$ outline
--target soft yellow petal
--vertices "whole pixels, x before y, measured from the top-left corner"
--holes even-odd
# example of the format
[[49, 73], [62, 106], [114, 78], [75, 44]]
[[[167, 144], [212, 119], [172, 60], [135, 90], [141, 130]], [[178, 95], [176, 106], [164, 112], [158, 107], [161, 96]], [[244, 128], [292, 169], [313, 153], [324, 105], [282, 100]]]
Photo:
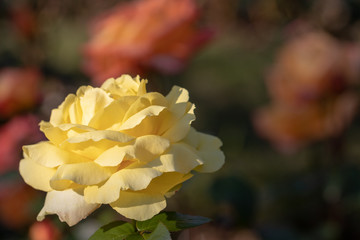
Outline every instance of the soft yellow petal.
[[68, 110], [69, 112], [69, 108], [73, 103], [75, 99], [76, 98], [74, 94], [69, 94], [65, 99], [61, 105], [56, 109], [53, 109], [51, 113], [50, 122], [52, 125], [56, 126], [63, 123], [70, 123], [69, 115]]
[[105, 91], [99, 88], [89, 88], [80, 99], [80, 103], [82, 111], [82, 124], [87, 125], [98, 111], [104, 108], [109, 105], [112, 101], [114, 101]]
[[195, 120], [195, 117], [194, 112], [195, 106], [193, 105], [192, 104], [188, 112], [182, 116], [179, 120], [176, 121], [172, 127], [165, 132], [162, 136], [168, 139], [172, 142], [177, 142], [184, 138], [188, 133], [191, 126], [191, 122]]
[[78, 124], [62, 124], [57, 126], [53, 126], [51, 123], [42, 121], [40, 123], [40, 129], [45, 135], [53, 144], [58, 145], [65, 141], [66, 140], [75, 133], [77, 134], [95, 130], [96, 129], [90, 127]]
[[20, 173], [25, 182], [29, 185], [36, 189], [44, 191], [51, 191], [52, 189], [50, 186], [50, 179], [52, 178], [56, 171], [56, 169], [48, 168], [36, 163], [36, 162], [30, 159], [25, 158], [20, 161], [19, 167]]
[[177, 189], [175, 188], [180, 188], [180, 184], [189, 179], [193, 176], [192, 174], [188, 173], [189, 174], [184, 174], [176, 172], [167, 172], [169, 173], [164, 173], [160, 176], [153, 179], [147, 188], [141, 191], [141, 192], [146, 193], [152, 193], [161, 194], [163, 195], [169, 192], [175, 191]]
[[137, 137], [134, 145], [134, 150], [135, 158], [141, 161], [147, 162], [152, 160], [159, 156], [161, 154], [165, 152], [170, 146], [170, 141], [165, 138], [159, 136], [153, 135], [147, 135], [145, 136]]
[[222, 167], [225, 162], [225, 157], [224, 153], [220, 150], [219, 149], [217, 150], [200, 152], [198, 153], [204, 163], [204, 164], [196, 168], [195, 170], [201, 172], [213, 172], [218, 170]]
[[129, 108], [124, 117], [123, 121], [127, 120], [134, 115], [138, 113], [146, 108], [150, 106], [156, 105], [157, 106], [167, 106], [168, 104], [165, 97], [161, 94], [156, 92], [152, 92], [141, 96], [135, 101], [133, 103]]
[[76, 143], [85, 142], [91, 140], [96, 142], [104, 139], [117, 142], [122, 143], [130, 142], [133, 138], [133, 137], [117, 131], [107, 130], [100, 130], [98, 131], [94, 131], [82, 133], [76, 135], [67, 139], [67, 142], [72, 143]]
[[[101, 88], [109, 92], [113, 96], [117, 98], [119, 97], [131, 95], [137, 95], [142, 81], [146, 83], [146, 81], [142, 80], [141, 83], [138, 75], [134, 80], [130, 75], [123, 75], [116, 79], [112, 78], [107, 80], [102, 84]], [[144, 90], [144, 86], [141, 86], [141, 92], [145, 91]], [[146, 84], [141, 84], [144, 85]], [[145, 90], [146, 93], [146, 88]]]
[[69, 226], [73, 226], [86, 217], [100, 206], [99, 204], [92, 204], [86, 203], [83, 196], [70, 189], [71, 190], [59, 191], [52, 191], [47, 194], [44, 205], [37, 217], [37, 220], [40, 221], [44, 220], [45, 216], [51, 214], [57, 214], [62, 222], [66, 222]]
[[85, 162], [87, 163], [66, 164], [59, 166], [54, 176], [51, 178], [50, 183], [51, 187], [56, 190], [62, 190], [61, 187], [63, 183], [58, 184], [58, 181], [64, 180], [68, 180], [81, 185], [91, 185], [100, 183], [106, 180], [111, 176], [114, 171], [112, 168], [101, 167], [97, 164], [93, 162]]
[[83, 123], [82, 122], [83, 113], [82, 108], [80, 102], [80, 100], [78, 96], [77, 95], [73, 102], [70, 106], [68, 112], [69, 117], [70, 121], [70, 123], [79, 124]]
[[148, 186], [152, 179], [162, 174], [161, 172], [154, 169], [148, 168], [135, 168], [133, 169], [124, 169], [120, 170], [111, 176], [105, 184], [101, 186], [90, 186], [84, 189], [84, 193], [86, 201], [90, 203], [110, 203], [115, 201], [119, 198], [120, 190], [126, 190], [130, 189], [135, 191], [144, 189]]
[[216, 171], [222, 167], [225, 161], [225, 157], [224, 153], [220, 149], [222, 143], [220, 139], [214, 136], [198, 132], [192, 128], [189, 132], [188, 136], [186, 137], [185, 142], [192, 146], [200, 157], [204, 164], [196, 168], [197, 171], [202, 172], [212, 172]]
[[140, 111], [133, 115], [124, 122], [121, 127], [120, 130], [126, 130], [131, 129], [139, 125], [144, 119], [148, 117], [155, 116], [159, 115], [165, 108], [164, 106], [160, 106], [152, 105], [154, 106], [150, 106]]
[[177, 103], [188, 102], [189, 98], [189, 95], [187, 90], [178, 86], [174, 86], [166, 97], [167, 101], [168, 99], [169, 106], [173, 105]]
[[101, 129], [106, 130], [104, 129], [110, 128], [115, 124], [121, 124], [127, 111], [132, 104], [136, 101], [138, 97], [134, 96], [126, 96], [112, 102], [106, 107], [97, 111], [95, 115], [91, 120], [88, 125], [96, 129]]
[[126, 155], [130, 150], [127, 149], [131, 148], [131, 146], [119, 147], [120, 146], [115, 146], [103, 152], [99, 157], [95, 159], [95, 162], [101, 166], [116, 166], [120, 164], [123, 160]]
[[155, 194], [151, 194], [136, 192], [126, 191], [122, 191], [120, 198], [116, 201], [110, 204], [112, 208], [127, 218], [132, 219], [139, 221], [143, 221], [149, 219], [158, 213], [166, 207], [166, 201], [163, 195]]
[[203, 164], [199, 156], [190, 148], [185, 144], [180, 143], [178, 144], [173, 144], [167, 152], [166, 152], [157, 159], [149, 163], [149, 165], [154, 167], [154, 168], [163, 172], [177, 172], [186, 174], [198, 166]]
[[26, 155], [33, 160], [39, 164], [46, 167], [53, 168], [69, 162], [73, 163], [80, 162], [85, 162], [90, 160], [81, 156], [75, 154], [71, 152], [65, 151], [47, 141], [43, 141], [33, 145], [23, 146], [23, 150]]

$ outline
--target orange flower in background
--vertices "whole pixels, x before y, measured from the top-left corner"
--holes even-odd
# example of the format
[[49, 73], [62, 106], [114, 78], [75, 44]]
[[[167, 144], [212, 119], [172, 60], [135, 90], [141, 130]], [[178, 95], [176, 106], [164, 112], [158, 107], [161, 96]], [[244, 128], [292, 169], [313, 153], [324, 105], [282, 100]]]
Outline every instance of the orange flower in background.
[[256, 128], [261, 136], [270, 140], [277, 149], [285, 153], [291, 153], [308, 142], [314, 140], [318, 140], [336, 135], [342, 132], [351, 121], [356, 112], [358, 105], [358, 96], [351, 94], [343, 94], [334, 100], [334, 102], [326, 102], [323, 104], [313, 104], [301, 106], [296, 108], [282, 104], [274, 104], [259, 110], [255, 113], [254, 123]]
[[266, 79], [271, 97], [273, 101], [270, 106], [259, 110], [255, 113], [254, 122], [256, 128], [261, 136], [271, 141], [276, 148], [284, 152], [290, 152], [295, 150], [309, 142], [335, 136], [341, 133], [351, 121], [356, 112], [358, 104], [358, 97], [353, 93], [352, 89], [359, 80], [360, 76], [360, 49], [358, 45], [341, 43], [324, 32], [314, 31], [300, 35], [289, 41], [281, 50], [274, 65]]
[[92, 27], [91, 40], [85, 45], [85, 69], [93, 78], [96, 84], [100, 85], [104, 79], [124, 73], [140, 74], [149, 69], [154, 69], [164, 73], [175, 73], [182, 69], [185, 63], [193, 53], [207, 41], [211, 35], [208, 30], [200, 30], [195, 26], [198, 13], [195, 3], [191, 0], [141, 0], [121, 5], [97, 19]]
[[30, 108], [39, 102], [40, 98], [40, 75], [37, 71], [33, 69], [11, 68], [5, 68], [0, 71], [0, 118], [7, 118], [17, 113]]
[[18, 164], [21, 157], [22, 145], [27, 144], [33, 143], [42, 139], [44, 135], [39, 131], [38, 126], [39, 121], [36, 117], [31, 115], [26, 116], [21, 116], [13, 118], [9, 122], [4, 125], [0, 127], [0, 175], [8, 171], [13, 170], [18, 168]]
[[323, 96], [337, 94], [345, 89], [349, 84], [349, 79], [347, 79], [346, 70], [344, 66], [347, 61], [347, 56], [342, 45], [334, 39], [325, 33], [321, 32], [311, 32], [297, 37], [286, 44], [280, 52], [278, 56], [275, 64], [271, 70], [267, 80], [269, 90], [272, 97], [275, 101], [284, 102], [291, 102], [295, 104], [302, 103], [323, 98]]
[[59, 240], [61, 239], [61, 235], [60, 231], [52, 222], [48, 220], [45, 220], [41, 222], [35, 222], [30, 228], [29, 232], [29, 236], [30, 240]]

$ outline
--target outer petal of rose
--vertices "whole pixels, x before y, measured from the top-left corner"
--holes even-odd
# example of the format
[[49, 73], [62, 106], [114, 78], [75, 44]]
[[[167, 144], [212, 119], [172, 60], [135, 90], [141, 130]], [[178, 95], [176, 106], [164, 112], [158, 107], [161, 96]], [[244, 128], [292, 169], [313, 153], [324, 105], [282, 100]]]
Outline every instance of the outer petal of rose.
[[149, 165], [160, 171], [165, 172], [177, 172], [186, 174], [198, 166], [203, 164], [203, 163], [199, 156], [190, 148], [185, 144], [180, 143], [178, 144], [174, 144], [170, 147], [168, 151], [155, 160], [150, 162]]
[[184, 141], [193, 147], [204, 163], [203, 165], [197, 167], [196, 170], [200, 172], [213, 172], [221, 168], [225, 161], [224, 153], [220, 149], [222, 143], [220, 139], [211, 135], [206, 134], [198, 132], [195, 129], [191, 128], [188, 135]]
[[84, 192], [85, 200], [90, 203], [110, 203], [115, 201], [119, 198], [120, 190], [126, 190], [130, 189], [135, 191], [144, 189], [148, 186], [152, 179], [161, 175], [162, 173], [157, 170], [149, 168], [136, 168], [134, 169], [123, 169], [112, 175], [109, 179], [104, 185], [100, 186], [90, 186], [85, 188]]
[[150, 193], [148, 194], [155, 193], [165, 195], [168, 193], [180, 188], [181, 184], [182, 183], [187, 180], [191, 178], [193, 175], [189, 173], [188, 174], [184, 174], [176, 172], [167, 172], [169, 173], [164, 173], [160, 176], [156, 178], [153, 179], [147, 188], [141, 191], [141, 192], [146, 193]]
[[36, 144], [24, 146], [23, 148], [24, 154], [36, 162], [41, 165], [49, 168], [53, 168], [71, 161], [73, 163], [90, 161], [83, 157], [67, 151], [65, 151], [55, 146], [48, 141], [44, 141]]
[[126, 130], [131, 129], [135, 127], [141, 123], [146, 117], [157, 116], [166, 108], [163, 106], [158, 106], [154, 105], [146, 108], [133, 115], [124, 122], [120, 128], [120, 130]]
[[199, 137], [200, 139], [198, 149], [198, 153], [204, 162], [204, 165], [200, 166], [198, 170], [202, 172], [212, 172], [216, 171], [221, 168], [225, 161], [225, 156], [223, 152], [219, 149], [222, 145], [222, 143], [220, 139], [214, 136], [202, 133], [199, 132]]
[[85, 201], [83, 196], [77, 193], [70, 189], [71, 190], [59, 191], [52, 191], [47, 194], [44, 205], [37, 217], [37, 221], [42, 221], [45, 217], [45, 215], [53, 214], [57, 214], [62, 222], [66, 222], [70, 226], [74, 225], [86, 217], [100, 206], [99, 204], [90, 204]]
[[157, 194], [150, 194], [138, 192], [122, 191], [121, 196], [118, 200], [110, 204], [112, 208], [127, 218], [134, 219], [139, 221], [143, 221], [149, 219], [166, 207], [166, 201], [163, 195]]
[[170, 108], [171, 108], [171, 105], [173, 105], [177, 103], [188, 102], [189, 99], [189, 95], [187, 90], [183, 88], [177, 86], [173, 86], [173, 87], [169, 93], [166, 97], [167, 101], [168, 100]]
[[74, 94], [71, 94], [67, 96], [62, 104], [56, 109], [52, 110], [50, 119], [50, 123], [55, 126], [64, 123], [70, 123], [68, 112], [69, 107], [72, 105], [76, 97]]
[[30, 159], [25, 158], [20, 161], [19, 168], [20, 173], [26, 183], [36, 189], [44, 191], [51, 191], [52, 189], [50, 186], [50, 179], [52, 178], [56, 171], [56, 169], [48, 168], [38, 164], [34, 161]]
[[165, 132], [162, 136], [169, 139], [171, 142], [175, 142], [179, 141], [185, 137], [188, 133], [189, 130], [191, 126], [191, 122], [195, 120], [195, 117], [194, 112], [195, 106], [191, 104], [191, 107], [187, 113], [183, 115], [180, 119], [175, 122], [173, 126]]
[[82, 111], [82, 122], [80, 122], [84, 125], [88, 125], [92, 118], [94, 117], [95, 113], [109, 105], [110, 103], [114, 101], [114, 99], [110, 97], [108, 93], [106, 93], [103, 89], [99, 88], [89, 88], [80, 99], [80, 103]]
[[64, 181], [61, 180], [67, 180], [71, 181], [80, 185], [91, 185], [100, 183], [106, 180], [111, 176], [115, 169], [111, 168], [102, 167], [97, 164], [93, 162], [85, 162], [87, 163], [67, 164], [61, 165], [57, 170], [54, 176], [51, 178], [50, 183], [51, 187], [56, 190], [63, 190], [69, 186], [64, 185]]

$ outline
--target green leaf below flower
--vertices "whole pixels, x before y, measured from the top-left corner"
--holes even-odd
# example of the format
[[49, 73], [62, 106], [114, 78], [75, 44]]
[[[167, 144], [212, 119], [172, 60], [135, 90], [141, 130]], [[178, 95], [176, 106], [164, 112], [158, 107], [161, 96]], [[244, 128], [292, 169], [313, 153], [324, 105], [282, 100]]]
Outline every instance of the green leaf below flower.
[[153, 232], [160, 222], [171, 232], [174, 232], [189, 228], [195, 227], [210, 222], [209, 218], [198, 216], [194, 216], [186, 215], [175, 212], [163, 212], [146, 221], [137, 221], [136, 226], [137, 230], [143, 232]]

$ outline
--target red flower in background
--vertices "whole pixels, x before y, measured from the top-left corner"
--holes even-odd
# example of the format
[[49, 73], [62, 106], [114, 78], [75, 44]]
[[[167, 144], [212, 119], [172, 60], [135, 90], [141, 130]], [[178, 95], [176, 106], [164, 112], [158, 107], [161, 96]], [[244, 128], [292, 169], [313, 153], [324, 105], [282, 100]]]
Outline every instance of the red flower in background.
[[271, 105], [256, 112], [254, 122], [256, 128], [261, 136], [270, 140], [276, 148], [284, 152], [293, 151], [309, 142], [335, 136], [341, 133], [351, 121], [356, 112], [358, 104], [358, 98], [352, 91], [353, 85], [359, 81], [360, 74], [360, 51], [358, 46], [342, 43], [323, 32], [308, 32], [288, 42], [281, 50], [273, 67], [270, 71], [267, 80], [269, 91], [273, 101]]
[[40, 98], [40, 74], [36, 70], [32, 69], [10, 68], [5, 68], [0, 71], [0, 118], [7, 118], [17, 113], [30, 108], [39, 102]]
[[43, 138], [43, 134], [39, 131], [38, 126], [39, 121], [36, 117], [31, 115], [25, 116], [20, 116], [12, 118], [10, 121], [0, 127], [0, 175], [10, 170], [18, 169], [18, 164], [21, 158], [21, 149], [22, 145], [26, 144], [30, 144], [38, 141]]
[[210, 38], [211, 34], [209, 30], [198, 30], [196, 23], [198, 12], [193, 0], [141, 0], [121, 5], [117, 8], [97, 19], [92, 27], [92, 37], [85, 47], [85, 69], [93, 78], [96, 84], [100, 84], [109, 77], [118, 76], [123, 73], [140, 74], [149, 69], [154, 69], [164, 73], [175, 73], [182, 69], [189, 57]]

